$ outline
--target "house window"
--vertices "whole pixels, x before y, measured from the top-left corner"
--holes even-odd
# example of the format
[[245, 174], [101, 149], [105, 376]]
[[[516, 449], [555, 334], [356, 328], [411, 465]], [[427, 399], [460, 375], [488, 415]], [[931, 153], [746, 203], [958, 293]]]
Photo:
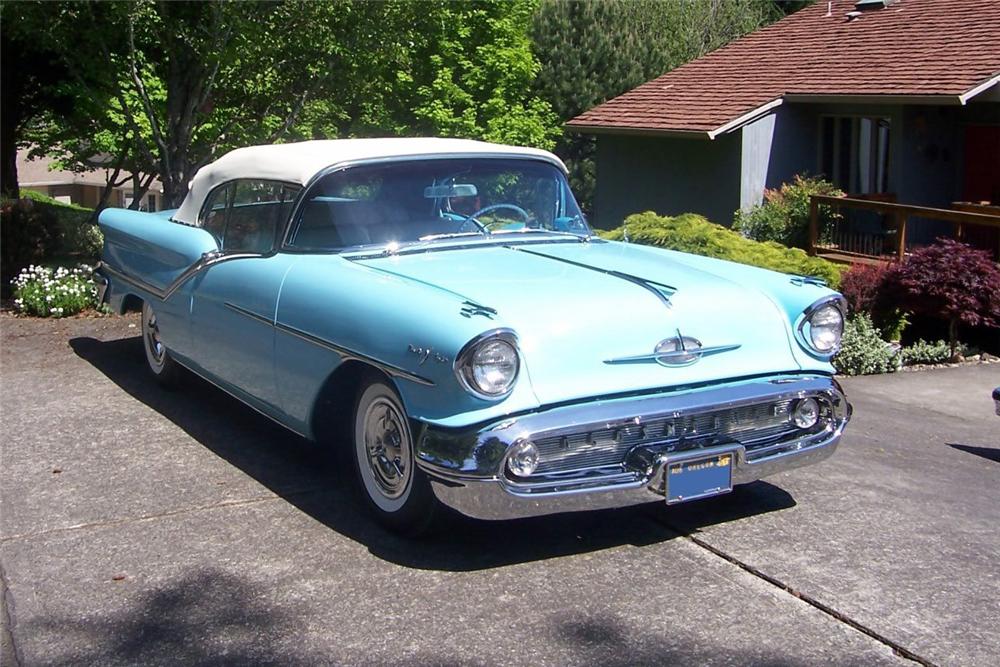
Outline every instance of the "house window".
[[839, 188], [851, 194], [869, 194], [884, 193], [888, 191], [888, 174], [890, 119], [882, 117], [854, 116], [823, 116], [821, 122], [820, 171]]

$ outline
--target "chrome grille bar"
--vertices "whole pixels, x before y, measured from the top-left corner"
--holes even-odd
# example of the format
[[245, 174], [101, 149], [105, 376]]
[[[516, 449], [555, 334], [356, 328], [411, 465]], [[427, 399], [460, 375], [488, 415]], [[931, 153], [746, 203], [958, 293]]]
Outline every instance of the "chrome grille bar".
[[791, 400], [781, 400], [695, 414], [653, 416], [644, 418], [640, 423], [611, 428], [593, 428], [563, 435], [535, 440], [540, 462], [535, 474], [541, 475], [606, 466], [621, 465], [630, 450], [639, 445], [664, 445], [664, 451], [682, 451], [689, 448], [706, 446], [722, 441], [735, 441], [744, 445], [749, 452], [756, 448], [769, 446], [791, 435], [798, 435], [798, 430], [790, 421]]

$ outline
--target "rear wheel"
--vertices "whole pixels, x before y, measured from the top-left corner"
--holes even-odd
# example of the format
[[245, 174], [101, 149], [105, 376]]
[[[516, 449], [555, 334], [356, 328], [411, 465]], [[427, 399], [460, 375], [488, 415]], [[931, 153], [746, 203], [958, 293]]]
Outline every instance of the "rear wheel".
[[156, 314], [149, 302], [144, 302], [142, 309], [142, 335], [145, 354], [149, 367], [157, 381], [162, 385], [168, 387], [175, 387], [180, 379], [181, 368], [171, 356], [169, 352], [160, 339], [160, 333]]
[[426, 475], [416, 464], [414, 441], [408, 417], [396, 392], [385, 380], [376, 376], [364, 383], [356, 401], [353, 424], [353, 448], [355, 468], [365, 501], [379, 522], [393, 531], [412, 536], [424, 533], [432, 526], [439, 508]]

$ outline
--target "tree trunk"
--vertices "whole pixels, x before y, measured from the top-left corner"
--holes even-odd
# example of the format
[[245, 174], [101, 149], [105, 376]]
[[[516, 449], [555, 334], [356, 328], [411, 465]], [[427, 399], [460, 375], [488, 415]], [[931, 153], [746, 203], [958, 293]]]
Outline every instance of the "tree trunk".
[[0, 151], [2, 151], [2, 165], [0, 165], [0, 192], [6, 197], [16, 199], [20, 196], [17, 169], [17, 148], [13, 128], [8, 129], [8, 123], [4, 120], [3, 127], [3, 137], [0, 141]]
[[12, 44], [8, 35], [9, 28], [6, 28], [0, 39], [0, 81], [3, 92], [3, 112], [0, 116], [0, 151], [2, 158], [0, 165], [0, 192], [4, 197], [19, 198], [19, 187], [17, 171], [17, 130], [22, 119], [23, 103], [23, 87], [20, 72], [21, 60], [15, 55], [19, 53], [18, 47]]
[[959, 323], [958, 318], [953, 316], [949, 322], [949, 336], [951, 360], [954, 362], [958, 360], [958, 354], [957, 350], [958, 342], [958, 325]]

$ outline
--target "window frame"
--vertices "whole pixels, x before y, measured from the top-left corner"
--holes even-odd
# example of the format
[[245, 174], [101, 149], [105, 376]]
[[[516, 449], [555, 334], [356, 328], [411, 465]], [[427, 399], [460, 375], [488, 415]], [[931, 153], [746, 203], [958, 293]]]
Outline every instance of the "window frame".
[[[891, 192], [891, 177], [894, 117], [887, 113], [857, 113], [820, 113], [817, 122], [818, 129], [817, 134], [816, 167], [819, 174], [848, 194], [878, 195]], [[858, 157], [861, 147], [861, 124], [864, 119], [873, 122], [875, 130], [869, 151], [871, 162], [869, 178], [870, 183], [862, 185], [858, 162], [852, 159], [850, 154], [846, 158], [849, 162], [846, 186], [838, 183], [840, 167], [845, 158], [839, 145], [842, 140], [842, 134], [840, 124], [844, 120], [850, 120], [849, 152]], [[884, 166], [884, 186], [879, 180], [879, 153], [878, 128], [881, 122], [886, 122], [887, 131]], [[825, 125], [828, 120], [833, 123], [833, 135], [830, 140], [833, 154], [830, 158], [830, 173], [824, 168], [827, 161]], [[851, 188], [856, 180], [858, 184], [858, 189]], [[864, 192], [864, 188], [870, 186], [870, 192]]]
[[[211, 189], [204, 198], [198, 217], [197, 227], [209, 232], [215, 237], [220, 250], [224, 254], [252, 254], [264, 257], [272, 256], [283, 249], [283, 243], [292, 217], [298, 209], [303, 195], [307, 188], [300, 183], [278, 179], [243, 177], [228, 180], [218, 184]], [[224, 243], [230, 220], [230, 216], [233, 208], [237, 184], [243, 182], [263, 183], [281, 186], [281, 188], [294, 188], [297, 193], [289, 200], [291, 207], [287, 216], [276, 224], [275, 233], [270, 250], [264, 253], [249, 253], [224, 249]], [[221, 238], [217, 237], [214, 233], [205, 228], [205, 220], [207, 216], [209, 204], [218, 190], [229, 188], [226, 198], [223, 230]]]

